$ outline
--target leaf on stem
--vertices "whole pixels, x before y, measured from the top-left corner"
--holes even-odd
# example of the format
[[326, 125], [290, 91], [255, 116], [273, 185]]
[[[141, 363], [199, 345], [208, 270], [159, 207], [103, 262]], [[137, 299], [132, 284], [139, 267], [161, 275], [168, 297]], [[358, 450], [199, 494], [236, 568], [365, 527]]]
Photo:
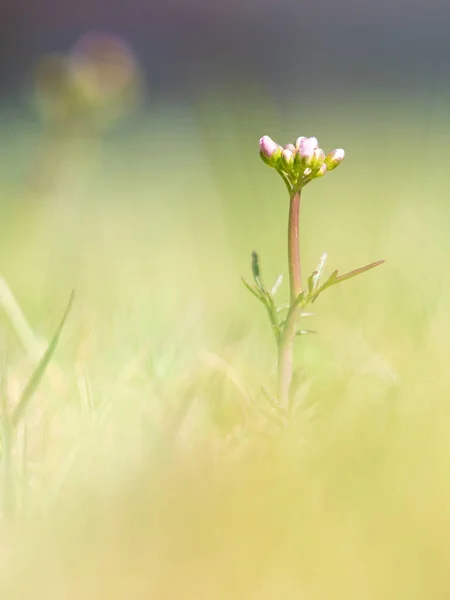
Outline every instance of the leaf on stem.
[[362, 267], [351, 271], [339, 276], [338, 274], [338, 270], [335, 270], [330, 276], [326, 282], [314, 292], [311, 296], [311, 302], [314, 302], [321, 293], [326, 289], [332, 286], [341, 282], [352, 278], [376, 267], [384, 263], [384, 260], [380, 260]]
[[317, 268], [313, 275], [313, 290], [316, 290], [322, 276], [327, 258], [327, 252], [324, 252], [321, 257]]
[[255, 250], [252, 253], [252, 265], [251, 265], [253, 277], [256, 284], [258, 288], [263, 289], [262, 282], [261, 284], [260, 274], [259, 259], [258, 255]]
[[243, 283], [250, 292], [259, 300], [264, 303], [265, 303], [264, 299], [263, 299], [261, 290], [256, 286], [249, 283], [243, 278], [241, 278]]
[[308, 286], [308, 293], [310, 297], [313, 294], [314, 290], [314, 279], [317, 274], [317, 271], [314, 271], [308, 278], [307, 282]]
[[277, 292], [283, 280], [283, 276], [281, 273], [277, 278], [271, 290], [271, 295], [274, 296]]
[[309, 296], [307, 296], [306, 297], [305, 292], [301, 292], [297, 297], [295, 300], [295, 301], [291, 307], [291, 311], [292, 310], [298, 306], [306, 301], [305, 305], [307, 304], [309, 300]]
[[307, 282], [309, 295], [312, 296], [316, 290], [319, 283], [324, 270], [325, 264], [327, 257], [326, 251], [321, 257], [318, 265], [316, 269], [308, 278]]

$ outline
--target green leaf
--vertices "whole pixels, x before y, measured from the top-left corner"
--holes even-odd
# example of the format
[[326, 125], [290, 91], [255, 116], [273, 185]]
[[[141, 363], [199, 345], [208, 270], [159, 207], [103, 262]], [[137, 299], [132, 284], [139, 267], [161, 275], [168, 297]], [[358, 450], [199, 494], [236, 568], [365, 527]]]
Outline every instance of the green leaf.
[[252, 265], [251, 265], [253, 277], [255, 282], [260, 289], [261, 287], [260, 274], [259, 259], [258, 254], [254, 250], [252, 253]]
[[308, 289], [308, 294], [311, 296], [313, 294], [314, 290], [314, 285], [315, 277], [316, 277], [318, 273], [316, 269], [310, 276], [309, 276], [307, 281]]
[[259, 288], [254, 285], [250, 284], [243, 278], [241, 278], [243, 283], [246, 287], [256, 298], [264, 303], [265, 303], [264, 298], [263, 300], [262, 294]]
[[314, 302], [321, 293], [326, 289], [341, 282], [352, 278], [376, 267], [384, 263], [384, 260], [380, 260], [373, 263], [371, 263], [365, 266], [351, 271], [339, 276], [337, 270], [334, 271], [323, 285], [315, 291], [311, 298], [311, 302]]
[[356, 269], [345, 274], [337, 277], [337, 279], [336, 283], [349, 279], [354, 277], [378, 266], [384, 263], [386, 261], [384, 260], [380, 260], [360, 268]]
[[264, 297], [264, 301], [268, 314], [271, 325], [274, 331], [277, 343], [281, 334], [280, 328], [278, 322], [277, 309], [272, 296], [266, 289], [263, 293]]
[[62, 319], [51, 341], [27, 383], [11, 416], [10, 423], [12, 428], [16, 427], [29, 402], [36, 390], [57, 347], [61, 333], [72, 306], [74, 298], [74, 292], [72, 292], [66, 309]]
[[262, 302], [266, 309], [268, 314], [271, 326], [273, 329], [277, 342], [278, 342], [280, 335], [280, 328], [278, 323], [277, 310], [276, 306], [270, 292], [269, 292], [263, 288], [260, 288], [255, 285], [250, 285], [243, 277], [242, 279], [243, 283], [247, 288], [256, 298]]
[[306, 300], [307, 302], [308, 298], [309, 297], [305, 297], [305, 292], [301, 292], [297, 297], [291, 308], [292, 311], [295, 307], [296, 307], [301, 304]]

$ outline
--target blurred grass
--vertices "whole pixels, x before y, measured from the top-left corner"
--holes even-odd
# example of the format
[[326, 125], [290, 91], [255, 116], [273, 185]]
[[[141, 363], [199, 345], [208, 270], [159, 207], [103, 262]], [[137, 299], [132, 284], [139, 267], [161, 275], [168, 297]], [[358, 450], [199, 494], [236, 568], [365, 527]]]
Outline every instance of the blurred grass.
[[[334, 98], [315, 106], [232, 101], [229, 96], [209, 97], [189, 106], [159, 105], [99, 141], [84, 135], [51, 150], [49, 171], [42, 180], [32, 167], [42, 151], [40, 128], [6, 116], [0, 123], [2, 170], [0, 236], [0, 268], [39, 338], [51, 337], [72, 287], [77, 299], [59, 347], [54, 368], [27, 410], [14, 457], [19, 502], [15, 520], [3, 526], [1, 590], [4, 598], [215, 598], [396, 599], [449, 598], [450, 586], [446, 558], [450, 538], [448, 464], [450, 459], [447, 361], [450, 354], [449, 283], [445, 259], [449, 251], [446, 152], [450, 119], [439, 105], [430, 117], [423, 102], [359, 95], [337, 106]], [[305, 190], [302, 211], [302, 249], [305, 274], [312, 271], [324, 249], [329, 253], [328, 269], [348, 270], [384, 257], [387, 264], [330, 292], [321, 298], [308, 325], [321, 334], [300, 339], [297, 357], [302, 403], [292, 432], [268, 436], [261, 432], [264, 423], [251, 415], [261, 385], [272, 392], [275, 382], [274, 348], [264, 312], [242, 286], [240, 276], [250, 274], [250, 251], [258, 249], [266, 282], [286, 271], [285, 242], [287, 205], [282, 184], [258, 159], [257, 139], [267, 133], [284, 144], [299, 134], [316, 135], [324, 148], [344, 147], [348, 157], [341, 168]], [[8, 400], [13, 403], [32, 369], [5, 315], [0, 316], [2, 352], [7, 353]], [[284, 283], [279, 300], [288, 295]]]

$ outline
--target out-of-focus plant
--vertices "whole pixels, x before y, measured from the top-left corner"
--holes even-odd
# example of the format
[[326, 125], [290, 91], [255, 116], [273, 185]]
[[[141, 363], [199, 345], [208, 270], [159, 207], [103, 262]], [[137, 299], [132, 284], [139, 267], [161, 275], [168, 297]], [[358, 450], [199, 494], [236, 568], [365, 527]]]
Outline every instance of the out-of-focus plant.
[[[36, 342], [32, 333], [6, 283], [1, 279], [0, 294], [0, 303], [9, 317], [14, 328], [24, 344], [35, 360], [34, 369], [25, 384], [18, 398], [14, 399], [10, 407], [9, 395], [6, 383], [6, 372], [2, 373], [0, 389], [0, 465], [1, 469], [0, 506], [0, 519], [4, 522], [13, 517], [16, 509], [15, 476], [13, 472], [13, 448], [17, 430], [24, 420], [24, 415], [44, 376], [49, 369], [74, 299], [74, 291], [71, 295], [63, 316], [50, 342], [45, 348]], [[26, 452], [24, 450], [23, 471], [26, 471], [27, 459]], [[27, 485], [26, 476], [22, 473], [24, 489]]]
[[110, 125], [128, 110], [138, 98], [141, 80], [139, 67], [137, 61], [128, 45], [122, 40], [115, 36], [93, 32], [86, 35], [78, 41], [67, 55], [52, 55], [44, 58], [36, 69], [35, 78], [37, 103], [44, 118], [53, 123], [78, 126], [84, 122], [97, 127], [104, 127]]
[[[67, 54], [57, 54], [44, 57], [38, 65], [34, 74], [34, 100], [43, 123], [43, 132], [41, 146], [31, 175], [32, 187], [46, 190], [53, 187], [53, 183], [63, 169], [63, 164], [70, 164], [75, 154], [92, 162], [96, 154], [97, 142], [102, 134], [136, 106], [141, 96], [142, 80], [139, 64], [130, 47], [119, 37], [103, 33], [91, 32], [80, 39]], [[77, 149], [80, 142], [84, 145], [81, 150]]]
[[[284, 148], [265, 135], [260, 141], [260, 156], [267, 165], [276, 170], [285, 184], [289, 197], [288, 244], [288, 259], [290, 294], [289, 304], [277, 307], [274, 297], [282, 281], [281, 275], [270, 290], [263, 284], [257, 252], [252, 253], [252, 269], [254, 284], [243, 281], [247, 288], [266, 308], [276, 340], [278, 352], [278, 396], [272, 404], [285, 417], [289, 417], [292, 410], [292, 396], [293, 352], [296, 336], [310, 333], [310, 330], [299, 329], [299, 318], [308, 314], [304, 312], [308, 305], [313, 304], [323, 292], [334, 285], [363, 273], [383, 263], [383, 259], [340, 275], [336, 269], [326, 280], [322, 281], [327, 255], [323, 254], [316, 270], [308, 277], [305, 286], [302, 279], [299, 232], [300, 202], [302, 191], [306, 185], [338, 167], [345, 157], [344, 149], [336, 149], [327, 154], [320, 148], [316, 138], [299, 137], [294, 144], [289, 143]], [[280, 317], [284, 312], [286, 317]]]

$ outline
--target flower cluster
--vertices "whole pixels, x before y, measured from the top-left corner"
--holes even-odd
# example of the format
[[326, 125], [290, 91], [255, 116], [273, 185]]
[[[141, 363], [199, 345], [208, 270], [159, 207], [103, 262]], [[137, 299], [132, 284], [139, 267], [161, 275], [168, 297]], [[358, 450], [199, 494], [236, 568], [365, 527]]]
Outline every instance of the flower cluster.
[[260, 140], [260, 155], [263, 161], [271, 167], [276, 169], [296, 191], [312, 180], [323, 176], [326, 172], [334, 169], [341, 163], [345, 156], [344, 149], [335, 149], [326, 156], [324, 152], [318, 145], [318, 140], [314, 137], [309, 138], [303, 137], [299, 137], [294, 144], [287, 144], [284, 148], [275, 142], [268, 136], [263, 136]]

